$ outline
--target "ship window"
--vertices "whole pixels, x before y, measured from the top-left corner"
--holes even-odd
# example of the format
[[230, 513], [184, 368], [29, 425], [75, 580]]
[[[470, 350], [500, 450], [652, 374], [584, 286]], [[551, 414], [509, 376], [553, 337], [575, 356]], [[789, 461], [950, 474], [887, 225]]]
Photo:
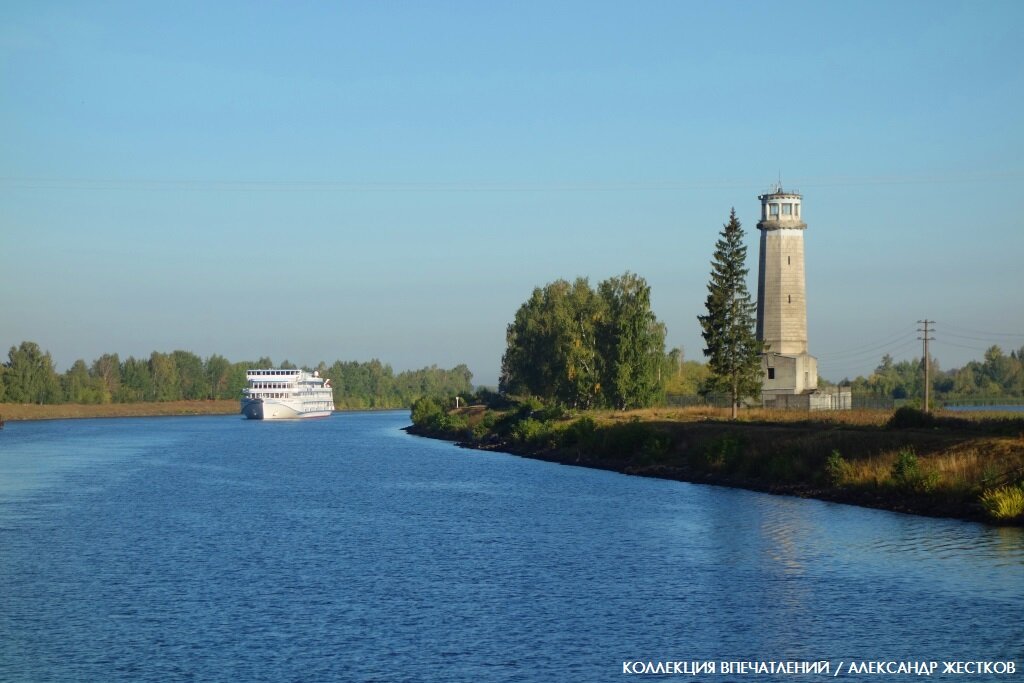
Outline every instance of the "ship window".
[[783, 203], [782, 206], [782, 211], [783, 215], [792, 215], [792, 209], [793, 205], [790, 203]]

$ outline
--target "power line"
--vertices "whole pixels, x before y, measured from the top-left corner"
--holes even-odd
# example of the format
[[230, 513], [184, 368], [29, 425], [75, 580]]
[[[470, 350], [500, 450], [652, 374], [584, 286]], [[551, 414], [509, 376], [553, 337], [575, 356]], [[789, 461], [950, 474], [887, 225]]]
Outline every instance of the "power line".
[[873, 342], [867, 342], [868, 345], [862, 344], [852, 348], [828, 354], [830, 358], [841, 358], [847, 356], [861, 356], [868, 352], [872, 352], [879, 349], [883, 349], [901, 341], [908, 339], [914, 335], [914, 331], [907, 331]]
[[964, 335], [957, 334], [949, 332], [945, 334], [948, 336], [959, 339], [963, 339], [975, 341], [990, 342], [991, 337], [980, 337]]
[[973, 351], [978, 351], [982, 352], [986, 351], [988, 347], [968, 346], [951, 342], [944, 340], [940, 340], [938, 343], [943, 346], [950, 346], [962, 349]]
[[[830, 354], [826, 360], [819, 360], [818, 367], [832, 368], [854, 364], [872, 357], [872, 355], [866, 355], [859, 358], [834, 359]], [[903, 351], [916, 345], [916, 339], [912, 338], [907, 341], [895, 347], [888, 347], [882, 355], [887, 355], [894, 356]], [[877, 352], [873, 354], [877, 359]]]
[[[953, 329], [961, 332], [965, 332], [976, 335], [983, 335], [984, 338], [970, 337], [963, 337], [966, 338], [979, 339], [986, 342], [988, 337], [1000, 337], [1004, 336], [1009, 337], [1015, 337], [1024, 339], [1024, 332], [1011, 333], [999, 332], [987, 332], [965, 328], [950, 324], [943, 323]], [[960, 336], [958, 335], [951, 335], [952, 336]]]
[[[125, 190], [130, 189], [220, 191], [262, 191], [306, 192], [313, 191], [357, 192], [542, 192], [666, 190], [671, 191], [701, 189], [732, 189], [747, 188], [760, 184], [746, 179], [621, 181], [596, 182], [572, 180], [557, 180], [542, 182], [431, 182], [353, 181], [310, 179], [289, 180], [215, 179], [177, 179], [33, 177], [0, 176], [0, 186], [17, 189]], [[983, 173], [939, 176], [884, 176], [803, 178], [793, 182], [803, 187], [928, 184], [938, 184], [1016, 180], [1024, 176], [1021, 172], [987, 172]]]

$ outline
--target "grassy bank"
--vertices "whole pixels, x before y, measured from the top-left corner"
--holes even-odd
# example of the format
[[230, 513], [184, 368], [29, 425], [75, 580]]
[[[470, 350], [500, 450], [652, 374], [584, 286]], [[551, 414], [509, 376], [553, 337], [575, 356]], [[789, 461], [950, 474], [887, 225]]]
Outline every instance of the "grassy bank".
[[912, 410], [821, 413], [746, 411], [740, 421], [727, 420], [726, 412], [711, 408], [600, 412], [570, 415], [561, 410], [527, 402], [498, 410], [479, 406], [448, 412], [420, 404], [414, 405], [412, 433], [458, 441], [468, 447], [509, 452], [540, 459], [640, 475], [731, 486], [822, 499], [912, 513], [1017, 525], [1024, 524], [1024, 418], [1007, 416], [930, 416]]
[[165, 416], [176, 415], [235, 414], [240, 412], [239, 402], [235, 400], [209, 400], [205, 401], [179, 401], [159, 402], [115, 403], [94, 405], [66, 404], [45, 405], [0, 403], [0, 417], [7, 421], [82, 418], [119, 417]]

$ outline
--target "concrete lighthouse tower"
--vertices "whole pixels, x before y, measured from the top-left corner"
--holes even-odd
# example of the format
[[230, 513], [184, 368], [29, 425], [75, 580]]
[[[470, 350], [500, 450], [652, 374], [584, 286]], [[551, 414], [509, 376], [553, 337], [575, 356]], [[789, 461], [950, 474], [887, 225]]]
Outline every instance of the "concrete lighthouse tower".
[[767, 345], [763, 360], [764, 371], [762, 397], [766, 406], [797, 407], [804, 403], [810, 405], [810, 395], [818, 388], [817, 359], [808, 353], [807, 317], [804, 248], [804, 232], [807, 227], [802, 218], [802, 196], [796, 192], [786, 191], [778, 184], [768, 192], [759, 196], [761, 203], [761, 218], [757, 225], [760, 237], [756, 336]]

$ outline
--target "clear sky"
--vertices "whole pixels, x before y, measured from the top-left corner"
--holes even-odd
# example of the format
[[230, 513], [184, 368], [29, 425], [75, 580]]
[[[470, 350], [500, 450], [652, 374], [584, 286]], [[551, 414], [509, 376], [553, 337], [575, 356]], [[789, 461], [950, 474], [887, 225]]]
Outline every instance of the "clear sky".
[[920, 356], [916, 320], [937, 320], [933, 350], [943, 368], [959, 367], [995, 342], [1007, 350], [1024, 346], [1024, 2], [368, 2], [362, 3], [138, 2], [0, 3], [0, 348], [31, 339], [52, 353], [59, 370], [107, 352], [138, 356], [179, 349], [243, 360], [265, 356], [304, 364], [378, 358], [398, 369], [466, 362], [480, 383], [496, 384], [507, 325], [535, 285], [585, 275], [594, 283], [630, 269], [648, 279], [656, 315], [668, 325], [668, 344], [701, 359], [699, 325], [714, 242], [732, 206], [747, 229], [751, 288], [756, 293], [758, 195], [778, 180], [803, 192], [810, 346], [826, 379], [869, 373], [886, 351], [898, 359]]

